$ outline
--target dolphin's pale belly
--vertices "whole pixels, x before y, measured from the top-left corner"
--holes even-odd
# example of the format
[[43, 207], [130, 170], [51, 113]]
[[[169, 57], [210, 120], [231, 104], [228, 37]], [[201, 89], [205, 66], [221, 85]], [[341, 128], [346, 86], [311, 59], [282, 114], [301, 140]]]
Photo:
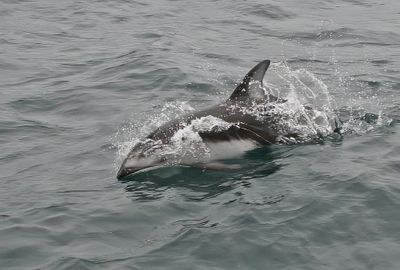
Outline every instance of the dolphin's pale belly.
[[210, 160], [216, 160], [233, 158], [242, 155], [246, 152], [254, 149], [260, 146], [257, 142], [249, 139], [233, 139], [235, 140], [223, 141], [214, 142], [208, 141], [210, 142], [205, 142], [210, 151]]

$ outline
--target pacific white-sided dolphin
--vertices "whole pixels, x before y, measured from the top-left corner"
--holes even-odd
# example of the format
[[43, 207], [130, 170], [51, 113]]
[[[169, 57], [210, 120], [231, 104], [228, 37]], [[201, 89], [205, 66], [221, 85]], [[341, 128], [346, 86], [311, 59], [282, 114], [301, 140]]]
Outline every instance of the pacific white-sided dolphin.
[[[200, 129], [196, 131], [203, 143], [207, 146], [217, 159], [224, 155], [219, 155], [219, 152], [233, 153], [253, 149], [257, 147], [276, 143], [278, 136], [287, 134], [282, 134], [274, 128], [274, 124], [277, 120], [276, 117], [268, 112], [268, 104], [284, 103], [287, 100], [279, 99], [272, 95], [265, 93], [263, 86], [263, 78], [270, 64], [270, 60], [264, 60], [259, 63], [247, 73], [243, 80], [236, 88], [227, 101], [205, 110], [188, 114], [166, 123], [155, 130], [139, 143], [133, 147], [123, 162], [118, 172], [117, 177], [119, 179], [143, 169], [167, 164], [168, 157], [159, 153], [168, 152], [175, 139], [177, 133], [193, 123], [197, 120], [209, 117], [221, 120], [226, 125], [222, 128], [214, 127], [208, 130], [202, 130]], [[255, 114], [251, 112], [252, 108], [260, 104], [265, 104], [264, 110], [261, 114]], [[194, 164], [186, 160], [181, 160], [177, 163], [184, 164]], [[180, 139], [185, 141], [185, 137], [181, 136]], [[290, 136], [296, 136], [296, 134], [290, 134]]]

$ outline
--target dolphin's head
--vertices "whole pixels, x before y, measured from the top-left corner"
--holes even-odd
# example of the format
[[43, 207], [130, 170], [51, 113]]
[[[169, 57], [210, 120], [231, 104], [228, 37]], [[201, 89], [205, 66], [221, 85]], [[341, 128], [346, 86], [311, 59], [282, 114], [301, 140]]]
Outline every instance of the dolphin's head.
[[134, 146], [130, 152], [127, 157], [123, 162], [117, 174], [117, 178], [121, 179], [131, 174], [141, 170], [147, 168], [163, 165], [166, 159], [163, 155], [165, 149], [165, 145], [159, 141], [150, 140], [150, 139], [143, 142], [140, 142]]

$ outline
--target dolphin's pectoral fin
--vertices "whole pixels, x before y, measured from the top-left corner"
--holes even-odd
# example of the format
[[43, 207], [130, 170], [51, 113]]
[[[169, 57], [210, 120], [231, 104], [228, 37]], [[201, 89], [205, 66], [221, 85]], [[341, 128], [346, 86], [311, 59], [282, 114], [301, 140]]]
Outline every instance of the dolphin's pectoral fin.
[[249, 97], [249, 87], [250, 83], [255, 82], [259, 83], [262, 88], [263, 84], [263, 78], [270, 64], [270, 60], [263, 60], [250, 70], [246, 75], [241, 83], [239, 84], [231, 95], [229, 99], [230, 100], [235, 101], [233, 100], [245, 99]]

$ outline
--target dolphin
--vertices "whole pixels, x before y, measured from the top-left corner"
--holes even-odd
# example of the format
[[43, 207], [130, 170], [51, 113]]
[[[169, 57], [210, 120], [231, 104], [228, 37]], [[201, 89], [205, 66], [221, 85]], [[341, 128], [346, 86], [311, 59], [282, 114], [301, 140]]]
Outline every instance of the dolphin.
[[[222, 128], [217, 126], [209, 129], [199, 129], [194, 131], [203, 143], [208, 147], [216, 160], [239, 154], [252, 149], [265, 145], [275, 144], [282, 133], [274, 127], [277, 120], [275, 115], [269, 114], [268, 109], [271, 108], [268, 104], [284, 103], [286, 100], [278, 98], [264, 91], [263, 80], [265, 74], [270, 64], [270, 60], [263, 60], [254, 67], [247, 73], [242, 81], [225, 102], [204, 110], [190, 113], [166, 123], [155, 130], [133, 147], [123, 162], [117, 174], [117, 178], [119, 179], [144, 169], [149, 168], [168, 165], [168, 156], [161, 153], [168, 153], [177, 134], [188, 126], [200, 119], [211, 118], [219, 120], [224, 124]], [[251, 113], [252, 108], [260, 104], [265, 105], [262, 115]], [[202, 162], [196, 161], [191, 161], [185, 158], [176, 162], [183, 165], [197, 165]], [[205, 161], [204, 165], [209, 168], [218, 167], [211, 163], [207, 166]], [[284, 134], [293, 137], [297, 134]], [[181, 136], [180, 139], [185, 141], [185, 136]], [[223, 153], [227, 154], [225, 157]]]

